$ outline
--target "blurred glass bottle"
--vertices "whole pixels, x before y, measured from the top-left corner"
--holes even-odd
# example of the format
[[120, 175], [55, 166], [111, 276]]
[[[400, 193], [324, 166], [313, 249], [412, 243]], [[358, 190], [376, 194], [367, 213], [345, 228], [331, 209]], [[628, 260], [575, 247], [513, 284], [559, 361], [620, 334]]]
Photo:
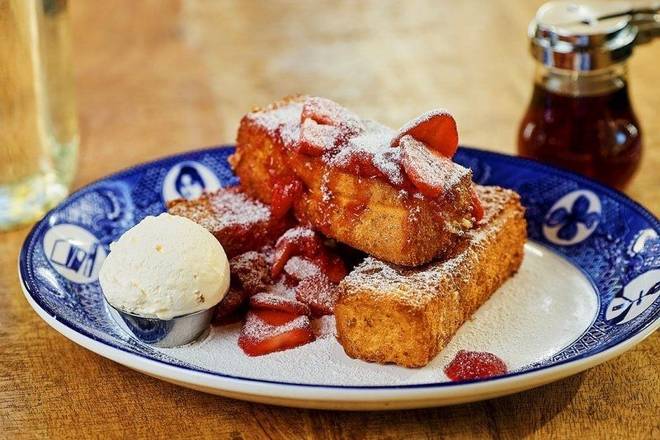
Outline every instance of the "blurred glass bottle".
[[70, 60], [70, 36], [67, 12], [67, 0], [0, 0], [0, 231], [34, 220], [66, 196], [75, 171], [78, 145], [78, 130], [74, 99], [72, 67]]

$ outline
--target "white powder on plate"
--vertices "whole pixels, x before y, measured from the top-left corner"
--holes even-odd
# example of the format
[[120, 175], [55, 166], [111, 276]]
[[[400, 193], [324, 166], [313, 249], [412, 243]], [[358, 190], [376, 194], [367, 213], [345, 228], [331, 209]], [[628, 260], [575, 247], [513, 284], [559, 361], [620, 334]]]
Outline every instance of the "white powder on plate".
[[596, 295], [590, 283], [581, 272], [565, 260], [541, 246], [528, 243], [524, 262], [518, 274], [508, 281], [493, 296], [459, 331], [447, 347], [428, 366], [418, 369], [409, 369], [392, 365], [380, 365], [349, 358], [334, 337], [321, 338], [312, 343], [293, 349], [258, 357], [249, 357], [237, 346], [240, 324], [213, 328], [203, 340], [186, 346], [170, 349], [157, 349], [166, 355], [215, 372], [249, 378], [298, 383], [336, 385], [393, 385], [427, 383], [435, 383], [448, 380], [442, 371], [460, 349], [491, 352], [504, 360], [510, 370], [515, 370], [552, 356], [578, 338], [590, 325], [597, 311]]

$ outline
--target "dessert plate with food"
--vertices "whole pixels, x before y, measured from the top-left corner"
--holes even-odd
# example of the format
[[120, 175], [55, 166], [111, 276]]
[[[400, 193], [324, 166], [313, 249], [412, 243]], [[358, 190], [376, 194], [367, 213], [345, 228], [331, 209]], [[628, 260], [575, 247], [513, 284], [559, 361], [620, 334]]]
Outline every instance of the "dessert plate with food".
[[656, 330], [660, 322], [660, 223], [652, 214], [620, 193], [573, 174], [519, 158], [459, 147], [455, 121], [447, 111], [429, 111], [396, 130], [358, 116], [331, 100], [299, 95], [247, 113], [240, 122], [236, 145], [205, 149], [158, 160], [106, 177], [74, 193], [37, 223], [25, 241], [19, 260], [19, 271], [26, 298], [38, 314], [50, 325], [76, 343], [128, 367], [183, 386], [230, 397], [282, 405], [334, 409], [390, 409], [444, 405], [485, 399], [525, 390], [580, 372], [626, 351]]

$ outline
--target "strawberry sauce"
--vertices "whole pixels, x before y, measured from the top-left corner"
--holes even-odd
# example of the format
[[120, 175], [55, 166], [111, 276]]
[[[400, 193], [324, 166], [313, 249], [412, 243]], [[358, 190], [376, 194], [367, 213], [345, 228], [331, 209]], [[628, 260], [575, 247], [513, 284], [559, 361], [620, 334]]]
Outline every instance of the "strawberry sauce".
[[482, 379], [505, 374], [508, 372], [506, 364], [499, 358], [491, 353], [460, 350], [455, 357], [445, 368], [444, 372], [454, 382], [469, 380]]

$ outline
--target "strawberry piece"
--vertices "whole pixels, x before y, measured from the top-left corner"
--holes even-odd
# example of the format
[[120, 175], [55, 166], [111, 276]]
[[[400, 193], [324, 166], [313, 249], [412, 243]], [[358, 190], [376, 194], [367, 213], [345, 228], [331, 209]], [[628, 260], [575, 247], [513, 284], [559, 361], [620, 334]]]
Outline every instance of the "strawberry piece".
[[506, 364], [500, 358], [489, 352], [476, 352], [460, 350], [455, 357], [444, 369], [445, 374], [453, 381], [460, 381], [481, 379], [506, 374], [508, 371]]
[[323, 245], [319, 236], [311, 229], [304, 227], [295, 227], [287, 231], [280, 237], [276, 243], [275, 248], [274, 262], [271, 268], [271, 276], [275, 279], [282, 271], [284, 266], [291, 257], [295, 255], [301, 255], [309, 257], [313, 257], [321, 252]]
[[321, 273], [321, 270], [317, 264], [307, 258], [296, 256], [292, 256], [287, 262], [284, 267], [284, 272], [291, 278], [297, 282]]
[[359, 117], [337, 103], [326, 98], [316, 97], [310, 97], [304, 102], [301, 115], [301, 124], [308, 120], [313, 120], [319, 124], [332, 126], [340, 128], [343, 133], [347, 135], [354, 135], [358, 133], [362, 130], [362, 123]]
[[336, 337], [336, 321], [334, 315], [325, 315], [311, 321], [311, 325], [316, 339], [323, 339], [329, 337]]
[[361, 177], [368, 178], [376, 177], [387, 178], [387, 176], [379, 169], [374, 164], [374, 156], [364, 151], [354, 149], [350, 150], [347, 149], [340, 152], [337, 158], [341, 158], [341, 160], [337, 160], [336, 164], [337, 168], [345, 171], [349, 173], [357, 175]]
[[472, 213], [474, 219], [478, 222], [483, 219], [484, 213], [484, 209], [473, 185], [471, 191]]
[[220, 189], [216, 191], [204, 194], [194, 201], [180, 199], [168, 203], [168, 212], [189, 218], [209, 230], [220, 242], [229, 258], [248, 251], [257, 250], [266, 245], [272, 244], [285, 231], [291, 226], [291, 217], [274, 218], [271, 213], [270, 207], [247, 196], [237, 187]]
[[405, 124], [391, 142], [391, 147], [397, 147], [404, 136], [409, 135], [445, 157], [451, 158], [455, 154], [458, 144], [458, 134], [455, 120], [449, 113], [443, 110], [432, 110]]
[[239, 288], [231, 287], [216, 309], [214, 320], [215, 324], [227, 324], [235, 321], [235, 319], [238, 315], [236, 313], [249, 297], [249, 294], [244, 290]]
[[296, 288], [296, 299], [301, 302], [308, 305], [314, 317], [333, 314], [335, 304], [338, 298], [338, 290], [325, 275], [319, 275], [302, 280]]
[[422, 194], [432, 198], [436, 198], [442, 194], [447, 186], [450, 185], [455, 178], [452, 174], [458, 165], [454, 164], [449, 158], [442, 156], [436, 152], [429, 149], [422, 143], [409, 136], [405, 136], [401, 140], [400, 144], [401, 148], [401, 161], [403, 169], [414, 185]]
[[244, 291], [250, 296], [263, 291], [274, 283], [270, 276], [270, 266], [266, 255], [262, 253], [254, 251], [250, 251], [237, 256], [230, 260], [230, 269], [233, 283], [241, 286]]
[[307, 119], [302, 123], [299, 141], [297, 145], [297, 152], [313, 156], [320, 156], [327, 152], [334, 150], [346, 136], [341, 128], [331, 125], [322, 125], [311, 119]]
[[324, 248], [323, 251], [311, 258], [314, 264], [318, 266], [321, 273], [327, 277], [333, 283], [337, 284], [348, 274], [344, 263], [341, 258]]
[[269, 310], [255, 310], [249, 312], [238, 340], [239, 345], [248, 356], [257, 356], [296, 347], [314, 341], [314, 336], [308, 316], [294, 316], [286, 313]]
[[275, 326], [280, 326], [286, 324], [295, 319], [300, 315], [297, 315], [281, 311], [264, 309], [260, 309], [256, 310], [251, 310], [249, 313], [257, 314], [262, 321], [270, 325]]
[[[330, 252], [328, 248], [324, 245], [319, 235], [309, 228], [303, 227], [298, 227], [288, 230], [277, 242], [275, 248], [274, 262], [271, 268], [271, 276], [274, 278], [280, 274], [289, 260], [295, 256], [303, 256], [314, 264], [334, 283], [338, 283], [346, 276], [347, 272], [343, 260], [336, 255]], [[291, 268], [295, 273], [295, 268]]]
[[271, 214], [273, 218], [278, 219], [285, 216], [293, 206], [295, 201], [300, 197], [304, 190], [302, 181], [294, 176], [285, 176], [285, 177], [272, 178], [271, 209]]
[[310, 315], [310, 310], [308, 306], [296, 300], [296, 299], [272, 293], [263, 292], [255, 295], [250, 298], [250, 306], [254, 309], [265, 309], [285, 312], [295, 316], [306, 315]]

